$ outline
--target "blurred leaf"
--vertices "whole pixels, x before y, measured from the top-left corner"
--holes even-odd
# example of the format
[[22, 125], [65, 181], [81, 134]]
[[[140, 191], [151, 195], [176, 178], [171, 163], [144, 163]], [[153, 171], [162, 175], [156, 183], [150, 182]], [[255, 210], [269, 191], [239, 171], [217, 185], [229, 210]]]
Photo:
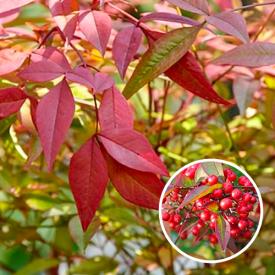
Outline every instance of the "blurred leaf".
[[35, 194], [27, 195], [25, 198], [26, 203], [31, 209], [43, 211], [47, 210], [55, 206], [58, 203], [53, 198], [46, 194], [42, 194], [42, 193], [40, 194]]
[[71, 266], [70, 270], [70, 274], [92, 274], [90, 275], [106, 273], [111, 272], [118, 266], [118, 262], [111, 258], [102, 256], [103, 257], [96, 257], [89, 259], [85, 260], [81, 262]]
[[70, 234], [73, 239], [83, 253], [85, 250], [90, 240], [94, 235], [99, 228], [100, 226], [100, 222], [99, 218], [95, 217], [94, 218], [88, 227], [86, 232], [84, 234], [81, 224], [79, 217], [80, 216], [75, 216], [70, 220], [68, 225]]
[[275, 273], [275, 266], [274, 264], [275, 258], [274, 254], [272, 257], [266, 256], [262, 259], [262, 262], [266, 268], [266, 272], [265, 275], [274, 275]]
[[29, 275], [36, 274], [41, 271], [46, 270], [50, 268], [54, 267], [58, 265], [60, 261], [56, 259], [36, 259], [15, 273], [14, 275], [24, 275], [28, 274]]
[[76, 205], [73, 203], [64, 203], [56, 205], [55, 206], [51, 208], [47, 211], [43, 213], [42, 217], [44, 218], [57, 216], [72, 215], [76, 215], [77, 213]]

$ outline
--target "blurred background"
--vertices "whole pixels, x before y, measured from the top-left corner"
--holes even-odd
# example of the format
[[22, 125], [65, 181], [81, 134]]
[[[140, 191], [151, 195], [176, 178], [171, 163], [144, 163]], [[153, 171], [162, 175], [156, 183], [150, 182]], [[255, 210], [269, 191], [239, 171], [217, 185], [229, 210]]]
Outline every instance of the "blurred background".
[[[142, 89], [129, 100], [135, 119], [135, 129], [145, 134], [172, 174], [187, 163], [204, 158], [215, 158], [227, 160], [237, 164], [248, 172], [260, 188], [264, 202], [264, 219], [262, 229], [254, 243], [245, 253], [231, 261], [216, 265], [200, 264], [179, 255], [167, 242], [161, 230], [158, 219], [158, 212], [137, 207], [123, 200], [110, 184], [94, 220], [87, 233], [83, 235], [72, 195], [68, 183], [68, 166], [72, 155], [95, 131], [95, 121], [94, 104], [91, 96], [83, 86], [71, 84], [77, 104], [76, 113], [65, 144], [59, 154], [53, 172], [47, 173], [44, 156], [39, 154], [40, 147], [30, 116], [29, 102], [25, 102], [19, 114], [0, 120], [0, 275], [20, 275], [111, 274], [157, 274], [214, 274], [275, 275], [275, 204], [274, 200], [275, 152], [274, 130], [275, 70], [273, 66], [251, 69], [237, 66], [221, 76], [229, 67], [223, 66], [206, 65], [209, 60], [239, 44], [238, 40], [215, 30], [217, 37], [203, 29], [196, 41], [196, 53], [209, 80], [214, 83], [215, 90], [225, 99], [238, 98], [238, 106], [228, 107], [220, 106], [195, 97], [172, 82], [166, 94], [164, 88], [170, 79], [161, 76]], [[1, 22], [5, 28], [19, 28], [17, 33], [0, 32], [0, 48], [12, 48], [30, 52], [39, 45], [32, 39], [33, 35], [45, 35], [52, 26], [52, 18], [44, 1], [36, 1], [32, 4], [24, 7], [11, 21]], [[118, 88], [122, 90], [125, 84], [120, 78], [112, 60], [111, 42], [120, 29], [129, 24], [116, 17], [117, 11], [105, 9], [113, 15], [113, 29], [109, 49], [103, 57], [84, 40], [73, 41], [89, 63], [114, 77]], [[247, 21], [247, 26], [251, 39], [257, 36], [259, 41], [275, 42], [274, 29], [275, 24], [274, 5], [241, 12]], [[162, 1], [134, 0], [129, 1], [135, 8], [122, 3], [115, 4], [138, 18], [144, 13], [160, 11], [177, 13], [175, 8]], [[252, 3], [256, 1], [233, 1], [210, 0], [209, 4], [212, 13]], [[55, 36], [47, 42], [64, 50], [74, 68], [80, 60], [70, 48], [65, 48], [59, 36]], [[38, 98], [56, 83], [52, 82], [43, 84], [29, 84], [29, 89]], [[14, 72], [0, 79], [0, 88], [16, 85], [19, 80]], [[182, 26], [175, 23], [149, 22], [147, 26], [163, 31]], [[140, 57], [147, 48], [146, 39], [138, 51]], [[31, 160], [26, 163], [28, 155], [40, 155], [31, 165]], [[182, 11], [183, 15], [202, 20], [200, 16]], [[129, 67], [126, 78], [130, 76], [138, 60]], [[90, 1], [77, 1], [88, 8]], [[253, 83], [252, 88], [247, 89], [247, 83]], [[195, 249], [205, 249], [202, 245]]]

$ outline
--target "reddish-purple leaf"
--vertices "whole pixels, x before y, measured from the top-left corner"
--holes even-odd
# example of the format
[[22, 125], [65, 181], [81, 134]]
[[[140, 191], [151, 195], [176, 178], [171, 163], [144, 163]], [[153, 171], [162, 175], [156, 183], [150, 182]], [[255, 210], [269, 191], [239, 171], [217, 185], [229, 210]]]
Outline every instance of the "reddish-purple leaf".
[[80, 84], [86, 86], [91, 89], [94, 89], [94, 79], [93, 75], [88, 68], [78, 67], [73, 69], [72, 69], [66, 73], [66, 78], [73, 82], [79, 83]]
[[23, 63], [27, 56], [27, 54], [22, 52], [16, 51], [12, 49], [4, 49], [0, 51], [0, 76], [5, 75], [14, 71], [18, 69]]
[[44, 61], [35, 62], [31, 64], [18, 73], [18, 77], [29, 80], [35, 82], [46, 82], [54, 79], [59, 77], [60, 76], [65, 73], [65, 70], [54, 62], [50, 61], [42, 60]]
[[218, 240], [223, 252], [225, 252], [226, 248], [230, 238], [230, 225], [228, 221], [224, 219], [222, 215], [219, 215], [216, 221], [215, 226], [215, 232], [217, 236]]
[[142, 172], [131, 169], [120, 164], [116, 161], [110, 156], [106, 153], [104, 155], [107, 162], [108, 169], [108, 173], [113, 185], [123, 198], [132, 203], [139, 206], [152, 209], [158, 209], [160, 197], [163, 189], [164, 185], [157, 176], [151, 173]]
[[10, 22], [14, 20], [18, 17], [20, 12], [20, 8], [18, 8], [4, 12], [1, 11], [0, 16], [0, 24], [3, 25]]
[[30, 142], [29, 146], [30, 146], [28, 153], [28, 158], [24, 166], [24, 169], [27, 170], [30, 166], [41, 154], [43, 150], [41, 144], [40, 140], [37, 136], [33, 136], [33, 137]]
[[224, 12], [217, 14], [206, 17], [206, 21], [220, 30], [237, 38], [245, 43], [250, 42], [249, 37], [246, 26], [246, 21], [242, 15], [237, 13], [231, 12]]
[[11, 87], [9, 88], [5, 88], [0, 90], [0, 117], [6, 117], [18, 111], [27, 98], [27, 95], [20, 89], [15, 87]]
[[65, 79], [63, 79], [58, 85], [53, 88], [40, 100], [36, 111], [37, 115], [36, 122], [40, 139], [42, 144], [43, 149], [49, 170], [52, 170], [52, 167], [59, 150], [65, 139], [69, 128], [71, 124], [74, 115], [75, 107], [74, 99], [70, 89]]
[[183, 224], [182, 224], [177, 237], [176, 238], [174, 243], [176, 244], [178, 240], [181, 233], [183, 233], [183, 232], [193, 228], [195, 226], [196, 226], [198, 219], [198, 217], [191, 217], [186, 219], [185, 220]]
[[108, 182], [107, 166], [101, 151], [94, 138], [92, 138], [87, 141], [84, 144], [74, 155], [71, 160], [69, 170], [69, 179], [71, 190], [73, 194], [77, 207], [83, 230], [85, 232], [93, 218], [103, 196]]
[[182, 87], [192, 93], [202, 98], [212, 102], [223, 104], [231, 104], [226, 101], [217, 94], [213, 89], [210, 83], [206, 79], [203, 74], [201, 68], [193, 54], [188, 51], [182, 58], [165, 72], [165, 73], [169, 78]]
[[69, 63], [65, 55], [60, 51], [57, 48], [49, 46], [49, 47], [39, 49], [34, 51], [31, 55], [31, 59], [33, 62], [46, 61], [51, 61], [55, 63], [61, 67], [66, 71], [69, 71], [71, 68]]
[[4, 0], [0, 1], [0, 12], [2, 13], [16, 9], [28, 4], [34, 1], [35, 0]]
[[234, 79], [233, 86], [233, 91], [235, 99], [241, 115], [244, 115], [246, 110], [249, 106], [251, 102], [254, 92], [258, 90], [260, 88], [261, 84], [260, 80], [259, 79], [255, 79], [248, 77], [243, 76], [239, 76]]
[[9, 27], [7, 28], [6, 28], [2, 31], [4, 32], [10, 36], [13, 37], [17, 36], [21, 38], [25, 38], [33, 40], [37, 42], [37, 37], [34, 32], [31, 31], [21, 27]]
[[193, 19], [175, 14], [170, 13], [166, 12], [158, 12], [156, 13], [151, 13], [144, 16], [138, 21], [142, 22], [146, 22], [151, 20], [164, 21], [179, 23], [183, 24], [187, 24], [193, 26], [197, 26], [201, 24], [197, 21]]
[[115, 84], [114, 79], [107, 74], [99, 72], [94, 75], [94, 89], [93, 94], [100, 94], [104, 91], [110, 88]]
[[207, 0], [166, 0], [170, 3], [183, 9], [184, 10], [199, 14], [209, 14], [208, 5]]
[[266, 66], [275, 64], [275, 44], [266, 42], [255, 42], [238, 46], [231, 50], [221, 55], [210, 63], [214, 64], [231, 65], [253, 67]]
[[146, 172], [157, 173], [161, 175], [169, 176], [168, 172], [164, 165], [156, 154], [151, 147], [150, 143], [148, 141], [141, 133], [134, 131], [130, 129], [123, 129], [118, 128], [111, 130], [102, 131], [99, 135], [101, 141], [107, 151], [115, 160], [124, 165], [130, 168], [140, 171]]
[[102, 131], [115, 129], [116, 128], [126, 128], [133, 129], [133, 120], [132, 113], [127, 101], [123, 95], [113, 86], [113, 87], [109, 89], [104, 92], [99, 110], [99, 119]]
[[206, 224], [205, 224], [201, 227], [200, 227], [197, 235], [195, 239], [194, 244], [201, 240], [208, 232], [209, 228], [210, 227]]
[[214, 189], [223, 187], [222, 186], [222, 184], [217, 184], [210, 186], [211, 185], [206, 185], [200, 186], [192, 190], [176, 210], [178, 211], [183, 207], [188, 204], [190, 204], [197, 200], [198, 199], [207, 195], [210, 193], [212, 193]]
[[206, 208], [213, 213], [217, 213], [215, 214], [219, 213], [219, 206], [216, 202], [212, 201], [210, 202], [209, 202], [203, 205], [205, 206], [202, 206]]
[[227, 248], [232, 251], [232, 252], [236, 254], [236, 252], [237, 254], [239, 250], [238, 249], [236, 246], [236, 245], [234, 240], [231, 236], [228, 242], [227, 247]]
[[90, 43], [102, 54], [100, 55], [104, 55], [109, 39], [111, 32], [111, 23], [112, 25], [111, 19], [107, 14], [101, 11], [87, 11], [89, 12], [84, 12], [80, 17], [79, 22], [79, 26], [81, 30]]
[[77, 0], [50, 0], [49, 3], [49, 7], [56, 23], [65, 36], [69, 44], [75, 32], [78, 20], [78, 9], [79, 9]]
[[142, 37], [142, 32], [139, 27], [132, 26], [124, 29], [120, 31], [120, 32], [116, 37], [113, 43], [113, 58], [118, 69], [120, 75], [123, 80], [125, 73], [129, 65], [137, 51], [140, 45]]

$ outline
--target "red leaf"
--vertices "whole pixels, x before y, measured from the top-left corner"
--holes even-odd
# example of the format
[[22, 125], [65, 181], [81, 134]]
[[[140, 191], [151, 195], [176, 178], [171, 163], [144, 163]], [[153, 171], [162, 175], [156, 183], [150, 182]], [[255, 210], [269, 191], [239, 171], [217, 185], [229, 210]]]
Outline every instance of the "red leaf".
[[231, 50], [221, 55], [210, 63], [214, 64], [231, 65], [253, 67], [266, 66], [275, 64], [275, 44], [266, 42], [255, 42], [238, 46]]
[[109, 39], [111, 32], [111, 25], [112, 23], [110, 18], [106, 13], [99, 11], [87, 11], [89, 12], [84, 12], [80, 17], [79, 22], [79, 26], [81, 30], [90, 43], [102, 54], [100, 55], [104, 55]]
[[33, 0], [4, 0], [0, 1], [0, 9], [1, 13], [2, 13], [13, 10], [17, 8], [21, 7], [28, 4], [29, 3], [33, 2]]
[[49, 7], [56, 23], [61, 30], [64, 34], [69, 44], [75, 32], [78, 20], [78, 9], [79, 9], [77, 0], [50, 0], [49, 3]]
[[18, 77], [29, 80], [35, 82], [46, 82], [54, 79], [60, 76], [65, 73], [64, 69], [55, 63], [51, 62], [53, 61], [49, 61], [43, 60], [45, 61], [41, 61], [33, 63], [28, 66], [21, 71], [19, 72]]
[[47, 163], [49, 171], [51, 171], [53, 164], [58, 152], [66, 137], [66, 135], [70, 126], [74, 115], [75, 107], [74, 99], [71, 92], [70, 88], [64, 78], [58, 85], [53, 88], [41, 99], [39, 103], [36, 111], [37, 115], [36, 121], [39, 135]]
[[130, 168], [140, 171], [146, 172], [157, 173], [161, 175], [169, 176], [168, 172], [164, 165], [156, 154], [151, 147], [148, 141], [143, 135], [138, 132], [134, 131], [130, 129], [118, 129], [104, 131], [99, 134], [100, 139], [108, 153], [117, 161], [122, 164]]
[[99, 147], [94, 139], [95, 138], [91, 138], [75, 153], [71, 160], [69, 170], [69, 179], [70, 185], [77, 207], [83, 230], [85, 232], [93, 218], [103, 196], [108, 182], [107, 166]]
[[45, 48], [41, 48], [35, 51], [31, 54], [31, 59], [33, 62], [46, 61], [51, 61], [55, 63], [67, 71], [69, 71], [71, 68], [69, 63], [65, 55], [55, 47], [49, 47], [51, 46]]
[[22, 52], [16, 51], [12, 49], [4, 49], [0, 51], [0, 76], [5, 75], [14, 71], [18, 69], [23, 63], [27, 56], [27, 54]]
[[182, 58], [165, 72], [165, 73], [169, 78], [182, 87], [192, 93], [200, 97], [212, 102], [223, 104], [230, 104], [230, 103], [221, 98], [213, 89], [210, 83], [207, 81], [202, 72], [202, 70], [195, 57], [188, 51]]
[[142, 172], [131, 169], [124, 166], [115, 161], [115, 160], [106, 153], [104, 155], [107, 162], [108, 169], [108, 173], [113, 185], [123, 198], [132, 203], [139, 206], [152, 209], [158, 209], [159, 201], [164, 185], [159, 178], [155, 175], [151, 173]]
[[170, 3], [183, 9], [184, 10], [199, 14], [209, 14], [208, 5], [207, 0], [166, 0]]
[[237, 13], [231, 12], [224, 12], [217, 14], [206, 17], [206, 21], [220, 30], [237, 38], [245, 43], [250, 42], [249, 37], [246, 26], [246, 21], [242, 15]]
[[152, 20], [173, 22], [177, 23], [186, 24], [193, 26], [199, 26], [201, 23], [193, 19], [175, 14], [170, 13], [166, 12], [158, 12], [156, 13], [151, 13], [142, 17], [139, 21], [142, 22], [146, 22]]
[[102, 131], [111, 130], [117, 128], [126, 128], [133, 129], [133, 119], [131, 111], [127, 101], [123, 95], [113, 86], [113, 87], [109, 89], [104, 92], [99, 110], [99, 119]]
[[66, 73], [66, 79], [67, 77], [70, 81], [78, 83], [82, 85], [86, 86], [91, 89], [94, 89], [94, 79], [93, 75], [88, 68], [78, 67], [73, 69]]
[[107, 74], [99, 72], [94, 75], [94, 89], [93, 94], [99, 94], [104, 91], [110, 88], [115, 84], [114, 79]]
[[9, 88], [1, 89], [0, 92], [0, 116], [1, 118], [6, 117], [12, 114], [17, 112], [21, 107], [27, 98], [27, 95], [20, 89], [15, 87], [11, 87]]
[[117, 35], [113, 43], [113, 58], [118, 69], [120, 75], [123, 80], [125, 73], [129, 65], [137, 51], [140, 45], [142, 37], [142, 32], [139, 27], [132, 26], [124, 29]]

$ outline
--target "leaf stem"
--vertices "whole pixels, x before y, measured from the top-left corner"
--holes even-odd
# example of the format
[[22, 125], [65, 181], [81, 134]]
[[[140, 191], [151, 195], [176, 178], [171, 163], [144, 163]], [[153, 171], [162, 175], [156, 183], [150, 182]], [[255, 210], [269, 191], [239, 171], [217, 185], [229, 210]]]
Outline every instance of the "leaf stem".
[[257, 3], [249, 5], [243, 6], [244, 7], [240, 7], [233, 9], [227, 11], [232, 12], [242, 10], [248, 9], [260, 6], [273, 5], [275, 5], [275, 1], [270, 1], [272, 2], [261, 3]]

